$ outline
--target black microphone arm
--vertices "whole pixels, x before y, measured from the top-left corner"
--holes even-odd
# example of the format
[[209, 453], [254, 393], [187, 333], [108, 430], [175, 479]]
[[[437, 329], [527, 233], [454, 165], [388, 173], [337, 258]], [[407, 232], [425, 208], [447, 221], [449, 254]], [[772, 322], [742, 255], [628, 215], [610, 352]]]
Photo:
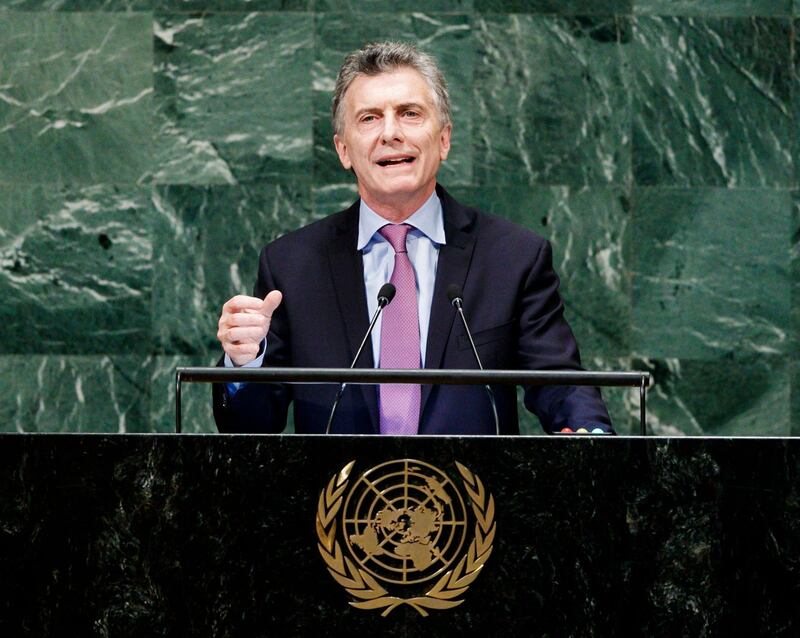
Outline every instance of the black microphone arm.
[[[447, 297], [458, 312], [464, 327], [475, 358], [481, 371], [484, 370], [482, 363], [479, 356], [472, 336], [463, 311], [463, 302], [461, 288], [456, 284], [450, 284], [447, 289]], [[491, 387], [487, 384], [485, 386], [494, 417], [496, 434], [500, 435], [500, 426], [495, 397]]]
[[[387, 282], [380, 289], [377, 296], [378, 306], [371, 320], [370, 324], [353, 360], [350, 366], [351, 369], [354, 368], [366, 344], [383, 309], [391, 302], [395, 295], [396, 289], [394, 285]], [[343, 382], [339, 388], [332, 406], [326, 428], [325, 435], [330, 433], [335, 414], [347, 384]]]

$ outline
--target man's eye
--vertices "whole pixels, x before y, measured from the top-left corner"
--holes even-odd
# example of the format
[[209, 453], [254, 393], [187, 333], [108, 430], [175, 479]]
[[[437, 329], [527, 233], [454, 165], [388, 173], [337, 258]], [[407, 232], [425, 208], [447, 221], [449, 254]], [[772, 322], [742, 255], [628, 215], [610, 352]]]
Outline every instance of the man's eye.
[[415, 111], [405, 111], [404, 114], [407, 117], [418, 117], [419, 115], [419, 113]]
[[376, 119], [374, 115], [366, 115], [361, 118], [362, 123], [363, 122], [370, 122], [375, 120]]

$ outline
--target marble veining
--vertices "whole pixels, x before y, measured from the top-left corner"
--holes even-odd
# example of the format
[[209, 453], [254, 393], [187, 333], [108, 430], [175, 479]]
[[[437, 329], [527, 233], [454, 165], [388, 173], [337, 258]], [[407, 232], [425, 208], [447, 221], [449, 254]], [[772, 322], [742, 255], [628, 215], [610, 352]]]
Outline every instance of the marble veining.
[[89, 355], [26, 355], [0, 355], [0, 376], [3, 380], [4, 391], [0, 400], [0, 432], [98, 432], [119, 434], [150, 431], [149, 400], [150, 362], [147, 357], [129, 355], [113, 356]]
[[647, 188], [636, 191], [633, 229], [635, 252], [633, 269], [632, 342], [634, 352], [661, 357], [711, 358], [752, 354], [768, 356], [786, 354], [790, 346], [789, 313], [790, 287], [790, 244], [786, 241], [790, 225], [790, 194], [786, 191], [730, 189], [675, 189]]
[[634, 78], [633, 171], [635, 182], [640, 185], [786, 187], [794, 184], [792, 150], [794, 125], [791, 110], [791, 22], [787, 19], [754, 18], [746, 19], [639, 17], [634, 24], [634, 43], [630, 50]]
[[154, 27], [156, 66], [155, 71], [155, 99], [158, 131], [156, 152], [157, 168], [152, 178], [158, 183], [175, 184], [236, 184], [257, 181], [283, 181], [289, 178], [308, 178], [311, 155], [311, 97], [308, 79], [312, 57], [312, 19], [304, 13], [262, 13], [234, 14], [221, 13], [200, 17], [182, 14], [157, 14]]
[[496, 13], [513, 13], [582, 15], [599, 15], [630, 14], [633, 0], [474, 0], [476, 11], [489, 14]]
[[0, 156], [0, 182], [92, 184], [137, 182], [149, 165], [151, 158], [150, 132], [151, 128], [150, 102], [154, 91], [152, 81], [152, 51], [148, 41], [151, 28], [150, 16], [141, 14], [119, 15], [108, 13], [24, 13], [9, 12], [0, 21], [0, 104], [0, 146], [5, 150]]
[[26, 11], [62, 11], [77, 12], [100, 11], [146, 11], [152, 9], [153, 3], [160, 0], [4, 0], [0, 5], [0, 11], [9, 10]]
[[722, 16], [726, 17], [743, 16], [749, 17], [754, 16], [764, 17], [785, 16], [792, 15], [792, 0], [633, 0], [634, 13], [647, 15], [692, 16]]
[[[169, 433], [175, 431], [175, 371], [177, 367], [204, 366], [216, 366], [220, 356], [213, 352], [209, 355], [162, 355], [153, 357], [149, 385], [149, 418], [148, 431]], [[191, 434], [216, 433], [217, 429], [213, 418], [212, 407], [209, 397], [210, 388], [207, 384], [191, 383], [182, 383], [181, 398], [181, 416], [182, 432]]]
[[[476, 0], [314, 0], [314, 10], [318, 13], [379, 13], [392, 14], [418, 12], [433, 13], [471, 13]], [[396, 25], [396, 19], [392, 22]]]
[[0, 295], [4, 300], [0, 308], [0, 323], [3, 327], [0, 349], [2, 353], [125, 354], [149, 351], [152, 253], [149, 210], [145, 194], [140, 187], [95, 186], [67, 189], [22, 184], [17, 186], [0, 186], [0, 219], [5, 229], [0, 239]]
[[629, 19], [623, 17], [581, 18], [514, 15], [510, 16], [485, 16], [475, 21], [479, 48], [473, 87], [475, 110], [473, 141], [476, 150], [475, 183], [481, 185], [501, 183], [564, 184], [572, 186], [622, 184], [627, 182], [630, 166], [629, 94], [623, 54], [631, 38]]
[[786, 361], [780, 357], [750, 357], [733, 359], [707, 360], [681, 359], [654, 359], [634, 361], [635, 368], [651, 372], [653, 382], [648, 392], [648, 427], [651, 434], [661, 436], [703, 435], [722, 436], [789, 436], [792, 432], [790, 412], [790, 376]]

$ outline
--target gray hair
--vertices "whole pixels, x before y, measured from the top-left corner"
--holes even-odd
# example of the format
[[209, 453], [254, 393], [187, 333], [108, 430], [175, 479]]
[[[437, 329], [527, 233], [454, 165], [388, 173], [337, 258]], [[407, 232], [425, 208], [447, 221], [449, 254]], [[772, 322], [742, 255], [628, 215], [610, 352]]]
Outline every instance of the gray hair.
[[360, 75], [372, 76], [394, 71], [402, 67], [409, 67], [420, 73], [430, 87], [442, 128], [451, 122], [451, 108], [448, 90], [444, 77], [434, 58], [408, 43], [393, 41], [366, 44], [362, 49], [350, 53], [346, 58], [338, 74], [332, 100], [332, 120], [335, 133], [340, 134], [343, 129], [344, 110], [343, 103], [346, 92], [354, 80]]

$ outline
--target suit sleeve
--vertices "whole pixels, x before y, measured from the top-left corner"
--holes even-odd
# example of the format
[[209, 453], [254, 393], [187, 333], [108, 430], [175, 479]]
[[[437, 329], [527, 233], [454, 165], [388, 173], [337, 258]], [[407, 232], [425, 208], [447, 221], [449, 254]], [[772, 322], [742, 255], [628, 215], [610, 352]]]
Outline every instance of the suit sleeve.
[[[534, 370], [582, 370], [578, 347], [573, 333], [564, 316], [564, 306], [558, 292], [559, 280], [552, 266], [552, 250], [549, 242], [543, 241], [526, 279], [519, 299], [520, 335], [518, 346], [518, 356], [522, 368]], [[609, 432], [613, 432], [609, 415], [598, 389], [584, 386], [542, 386], [525, 388], [525, 407], [537, 415], [546, 432], [556, 432], [566, 426], [576, 429], [583, 427], [589, 429], [600, 427]]]
[[[288, 409], [291, 399], [291, 386], [284, 384], [261, 384], [249, 383], [240, 387], [238, 391], [231, 396], [224, 384], [213, 384], [213, 400], [214, 416], [219, 432], [230, 433], [279, 433], [285, 428]], [[262, 366], [288, 366], [291, 362], [288, 315], [286, 306], [287, 298], [284, 294], [284, 300], [273, 315], [267, 337], [267, 346]], [[268, 246], [260, 254], [258, 276], [254, 289], [253, 296], [263, 299], [269, 291], [282, 289], [275, 279], [269, 261]], [[218, 365], [225, 365], [223, 358]]]

